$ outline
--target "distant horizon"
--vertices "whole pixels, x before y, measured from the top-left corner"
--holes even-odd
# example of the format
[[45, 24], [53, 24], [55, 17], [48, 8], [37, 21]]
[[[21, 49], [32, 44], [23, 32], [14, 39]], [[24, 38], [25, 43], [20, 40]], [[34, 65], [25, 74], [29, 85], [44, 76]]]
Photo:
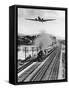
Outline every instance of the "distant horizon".
[[[18, 33], [18, 37], [19, 35], [22, 36], [33, 36], [40, 35], [40, 33], [38, 34], [28, 34]], [[65, 38], [63, 37], [57, 36], [50, 34], [48, 35], [51, 35], [57, 38], [58, 39], [65, 40]]]

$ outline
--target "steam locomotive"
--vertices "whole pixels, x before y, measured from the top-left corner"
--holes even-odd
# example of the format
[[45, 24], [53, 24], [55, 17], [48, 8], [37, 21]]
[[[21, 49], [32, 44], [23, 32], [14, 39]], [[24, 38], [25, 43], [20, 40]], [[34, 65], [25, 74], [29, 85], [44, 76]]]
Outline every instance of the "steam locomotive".
[[41, 62], [42, 61], [52, 53], [55, 49], [55, 47], [53, 48], [49, 48], [44, 50], [40, 50], [37, 55], [37, 61]]

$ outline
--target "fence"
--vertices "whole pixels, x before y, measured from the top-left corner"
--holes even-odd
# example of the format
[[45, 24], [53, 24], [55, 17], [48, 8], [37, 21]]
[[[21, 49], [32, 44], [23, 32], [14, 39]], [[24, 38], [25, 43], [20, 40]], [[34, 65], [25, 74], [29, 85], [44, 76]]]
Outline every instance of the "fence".
[[38, 47], [23, 47], [23, 49], [22, 50], [25, 56], [25, 60], [29, 55], [32, 56], [37, 55], [38, 51], [39, 53], [40, 48]]

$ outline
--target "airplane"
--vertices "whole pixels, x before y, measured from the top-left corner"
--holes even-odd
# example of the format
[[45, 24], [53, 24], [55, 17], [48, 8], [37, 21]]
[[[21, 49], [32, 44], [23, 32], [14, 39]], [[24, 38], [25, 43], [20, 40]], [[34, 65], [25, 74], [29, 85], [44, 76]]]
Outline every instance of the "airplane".
[[40, 18], [38, 15], [38, 17], [34, 19], [30, 19], [26, 18], [26, 20], [37, 21], [44, 23], [42, 22], [44, 22], [56, 20], [57, 19], [46, 19]]

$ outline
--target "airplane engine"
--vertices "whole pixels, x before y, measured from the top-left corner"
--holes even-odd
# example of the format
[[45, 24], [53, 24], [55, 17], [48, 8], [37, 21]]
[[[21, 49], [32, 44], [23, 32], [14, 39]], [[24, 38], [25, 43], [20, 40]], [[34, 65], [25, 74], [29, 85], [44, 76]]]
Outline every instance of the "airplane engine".
[[43, 18], [42, 19], [43, 21]]
[[34, 19], [37, 21], [37, 18]]

